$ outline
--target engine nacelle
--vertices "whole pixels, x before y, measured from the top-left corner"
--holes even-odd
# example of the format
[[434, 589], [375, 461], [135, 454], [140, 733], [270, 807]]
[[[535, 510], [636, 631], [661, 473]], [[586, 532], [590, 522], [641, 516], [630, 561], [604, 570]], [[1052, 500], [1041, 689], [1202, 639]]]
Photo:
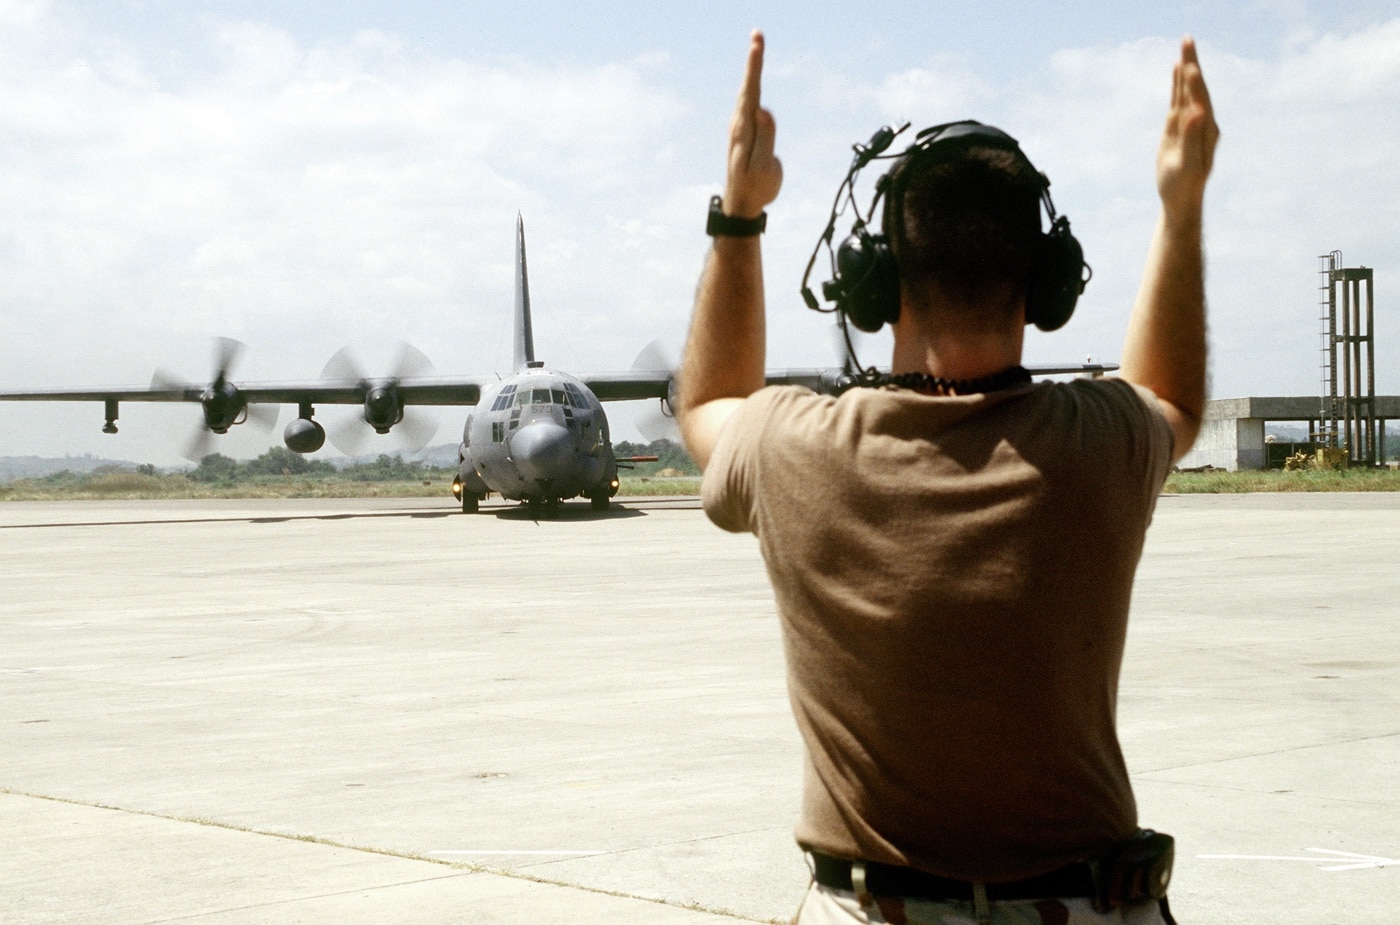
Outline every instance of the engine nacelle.
[[366, 390], [364, 402], [363, 418], [377, 433], [387, 434], [393, 426], [401, 422], [404, 416], [404, 407], [397, 388], [390, 386], [376, 386]]
[[302, 417], [291, 421], [284, 430], [284, 442], [289, 449], [300, 454], [308, 454], [319, 450], [324, 444], [326, 435], [323, 427], [317, 422], [311, 419]]
[[230, 427], [243, 421], [246, 415], [246, 402], [238, 388], [221, 377], [204, 390], [200, 397], [205, 424], [210, 431], [219, 434], [225, 434]]
[[675, 418], [675, 410], [679, 405], [680, 389], [678, 376], [673, 375], [668, 382], [667, 387], [667, 395], [662, 401], [662, 412], [667, 418]]

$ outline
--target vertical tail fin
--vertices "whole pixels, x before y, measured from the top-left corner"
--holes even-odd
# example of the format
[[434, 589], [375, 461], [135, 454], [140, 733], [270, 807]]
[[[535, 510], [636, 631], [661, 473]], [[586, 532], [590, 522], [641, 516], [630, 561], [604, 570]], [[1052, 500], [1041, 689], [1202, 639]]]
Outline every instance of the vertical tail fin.
[[518, 212], [517, 219], [517, 243], [516, 266], [514, 363], [517, 371], [534, 362], [535, 358], [529, 296], [523, 223], [523, 218]]

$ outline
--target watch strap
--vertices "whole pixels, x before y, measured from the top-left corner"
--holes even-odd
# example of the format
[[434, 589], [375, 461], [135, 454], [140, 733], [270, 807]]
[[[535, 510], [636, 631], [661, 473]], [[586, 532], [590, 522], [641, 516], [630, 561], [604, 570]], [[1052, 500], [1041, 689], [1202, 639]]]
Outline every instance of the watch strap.
[[711, 236], [750, 237], [763, 233], [766, 227], [766, 211], [754, 218], [744, 218], [727, 215], [723, 212], [722, 198], [716, 195], [711, 197], [706, 227], [706, 233]]

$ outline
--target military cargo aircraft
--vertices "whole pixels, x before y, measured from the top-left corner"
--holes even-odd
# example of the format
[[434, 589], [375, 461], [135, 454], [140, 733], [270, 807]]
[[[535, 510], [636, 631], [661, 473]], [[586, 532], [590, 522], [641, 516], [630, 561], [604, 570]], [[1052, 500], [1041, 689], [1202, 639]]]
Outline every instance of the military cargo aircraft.
[[[314, 417], [316, 405], [360, 405], [362, 422], [381, 435], [404, 423], [410, 406], [471, 406], [458, 450], [459, 466], [452, 488], [465, 513], [475, 512], [490, 492], [529, 505], [548, 516], [557, 512], [561, 501], [585, 496], [595, 510], [606, 510], [619, 487], [618, 467], [641, 459], [615, 457], [603, 401], [657, 399], [668, 416], [676, 390], [675, 370], [653, 362], [652, 367], [620, 372], [572, 375], [546, 367], [535, 355], [522, 217], [517, 216], [514, 339], [514, 373], [507, 375], [440, 377], [396, 375], [380, 379], [345, 373], [341, 363], [342, 375], [302, 382], [233, 383], [229, 375], [235, 342], [223, 340], [212, 381], [202, 385], [178, 383], [158, 375], [147, 388], [0, 392], [0, 401], [90, 401], [104, 404], [103, 433], [116, 433], [121, 402], [187, 402], [201, 405], [201, 433], [189, 455], [196, 460], [210, 449], [213, 438], [279, 404], [297, 405], [299, 414], [283, 431], [285, 446], [298, 453], [312, 453], [323, 447], [327, 432]], [[767, 375], [768, 384], [800, 384], [827, 393], [841, 390], [850, 370], [830, 367], [776, 371]], [[1117, 368], [1110, 363], [1031, 368], [1033, 375], [1064, 373], [1099, 374]]]

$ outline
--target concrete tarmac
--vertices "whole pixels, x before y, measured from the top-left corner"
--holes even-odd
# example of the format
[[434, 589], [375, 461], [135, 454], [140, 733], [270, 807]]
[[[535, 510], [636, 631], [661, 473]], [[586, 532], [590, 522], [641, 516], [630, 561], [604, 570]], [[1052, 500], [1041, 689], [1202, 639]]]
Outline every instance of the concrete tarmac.
[[[512, 507], [459, 516], [449, 500], [4, 503], [0, 516], [0, 923], [36, 923], [678, 923], [787, 920], [809, 879], [790, 834], [797, 806], [801, 753], [784, 694], [781, 647], [766, 577], [753, 539], [712, 529], [693, 500], [635, 500], [602, 515], [568, 504], [560, 520], [535, 522]], [[1181, 923], [1389, 924], [1400, 903], [1400, 495], [1164, 496], [1139, 571], [1118, 716], [1144, 824], [1178, 837], [1173, 907]]]

